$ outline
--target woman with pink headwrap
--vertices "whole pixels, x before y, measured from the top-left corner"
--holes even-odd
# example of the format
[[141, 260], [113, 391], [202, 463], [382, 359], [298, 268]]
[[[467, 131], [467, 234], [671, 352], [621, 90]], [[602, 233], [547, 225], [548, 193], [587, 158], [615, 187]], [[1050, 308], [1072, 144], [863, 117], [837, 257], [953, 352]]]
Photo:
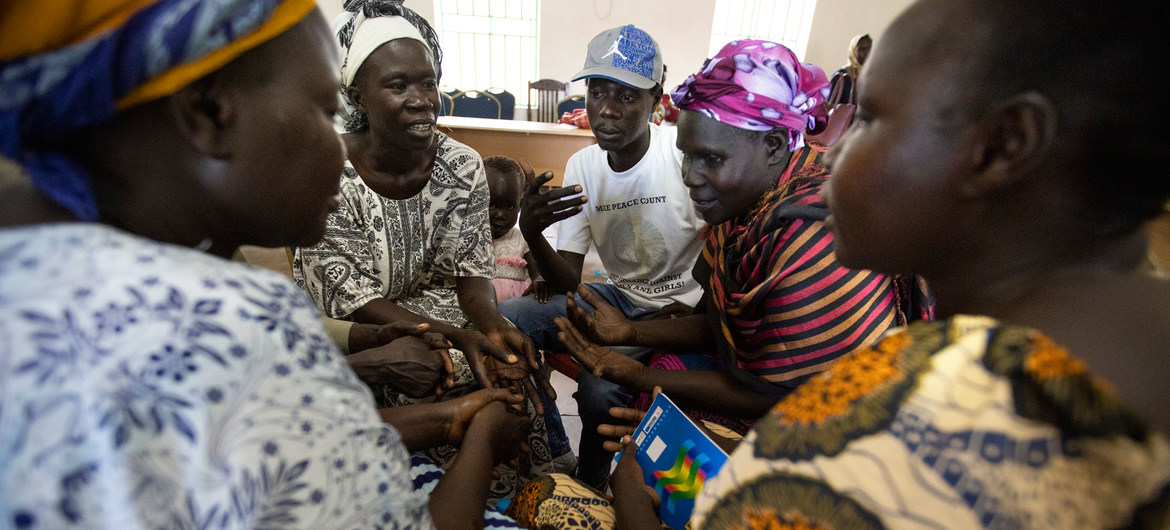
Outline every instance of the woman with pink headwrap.
[[[560, 319], [561, 339], [581, 364], [596, 375], [647, 393], [658, 387], [690, 415], [742, 433], [800, 383], [825, 370], [839, 357], [873, 342], [888, 329], [929, 312], [927, 303], [914, 310], [916, 299], [893, 278], [868, 271], [846, 269], [836, 262], [832, 235], [822, 222], [828, 213], [818, 192], [829, 176], [812, 149], [804, 145], [804, 131], [824, 119], [822, 103], [828, 92], [828, 80], [818, 67], [801, 63], [784, 45], [760, 40], [732, 41], [671, 93], [681, 110], [677, 146], [684, 152], [683, 177], [695, 206], [709, 225], [704, 250], [693, 273], [706, 290], [695, 316], [632, 323], [597, 299], [584, 299], [597, 309], [588, 314], [570, 301], [569, 319]], [[616, 500], [645, 498], [641, 472], [620, 464], [609, 482]], [[647, 368], [600, 345], [623, 344], [662, 348]], [[625, 426], [602, 426], [606, 435], [620, 436], [633, 431]], [[640, 419], [640, 411], [615, 409], [621, 418]], [[626, 521], [618, 527], [642, 528], [657, 522]], [[523, 525], [530, 514], [516, 511], [512, 513]], [[540, 503], [523, 505], [535, 513]]]

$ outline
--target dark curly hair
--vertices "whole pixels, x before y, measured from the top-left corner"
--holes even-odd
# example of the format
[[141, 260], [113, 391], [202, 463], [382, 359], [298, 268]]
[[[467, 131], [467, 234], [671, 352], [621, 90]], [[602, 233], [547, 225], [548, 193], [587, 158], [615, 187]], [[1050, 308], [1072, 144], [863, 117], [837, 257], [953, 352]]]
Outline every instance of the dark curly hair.
[[[399, 16], [405, 19], [418, 30], [430, 48], [436, 79], [441, 79], [442, 73], [441, 66], [443, 55], [438, 36], [428, 21], [412, 10], [402, 5], [402, 0], [345, 0], [343, 8], [351, 14], [350, 18], [338, 31], [337, 37], [341, 45], [348, 53], [355, 30], [357, 14], [360, 13], [367, 18], [373, 18], [387, 16]], [[369, 127], [368, 119], [364, 112], [352, 110], [346, 120], [345, 128], [348, 133], [363, 130]], [[347, 87], [341, 87], [343, 97]]]
[[494, 169], [505, 175], [512, 174], [519, 182], [522, 189], [525, 183], [525, 178], [522, 170], [519, 164], [510, 158], [496, 155], [483, 160], [484, 167]]

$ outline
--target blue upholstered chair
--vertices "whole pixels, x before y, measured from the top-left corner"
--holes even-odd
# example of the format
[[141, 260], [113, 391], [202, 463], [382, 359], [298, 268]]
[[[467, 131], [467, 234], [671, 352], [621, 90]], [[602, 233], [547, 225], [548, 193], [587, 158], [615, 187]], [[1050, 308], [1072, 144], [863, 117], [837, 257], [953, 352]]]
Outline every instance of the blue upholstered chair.
[[515, 95], [502, 88], [496, 87], [492, 87], [484, 91], [497, 98], [500, 104], [500, 119], [505, 119], [510, 120], [514, 119], [516, 98]]
[[572, 112], [573, 110], [580, 109], [585, 107], [585, 95], [572, 95], [562, 99], [557, 102], [556, 110], [558, 118], [567, 112]]
[[486, 92], [470, 90], [458, 94], [453, 99], [453, 115], [457, 116], [499, 119], [501, 114], [501, 105], [499, 100], [494, 96]]

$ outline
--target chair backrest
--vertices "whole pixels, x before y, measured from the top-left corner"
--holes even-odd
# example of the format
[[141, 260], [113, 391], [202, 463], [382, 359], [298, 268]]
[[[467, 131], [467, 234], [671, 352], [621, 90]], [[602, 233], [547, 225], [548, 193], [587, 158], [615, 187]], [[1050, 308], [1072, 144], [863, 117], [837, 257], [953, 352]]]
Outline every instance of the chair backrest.
[[585, 96], [580, 94], [576, 95], [572, 95], [559, 100], [557, 104], [557, 112], [558, 118], [567, 112], [572, 112], [573, 110], [580, 109], [585, 107]]
[[532, 91], [536, 90], [536, 98], [530, 98], [530, 102], [536, 102], [535, 120], [530, 115], [530, 121], [555, 122], [561, 117], [556, 111], [557, 103], [568, 91], [569, 84], [551, 79], [542, 79], [529, 83], [530, 97]]
[[498, 119], [500, 118], [501, 106], [500, 101], [494, 96], [488, 93], [479, 91], [469, 90], [458, 94], [453, 99], [453, 116], [459, 116]]
[[500, 119], [514, 120], [516, 96], [505, 89], [497, 87], [491, 87], [486, 90], [487, 93], [495, 96], [500, 103]]
[[445, 92], [440, 92], [441, 107], [440, 116], [449, 116], [453, 115], [454, 101], [453, 96]]

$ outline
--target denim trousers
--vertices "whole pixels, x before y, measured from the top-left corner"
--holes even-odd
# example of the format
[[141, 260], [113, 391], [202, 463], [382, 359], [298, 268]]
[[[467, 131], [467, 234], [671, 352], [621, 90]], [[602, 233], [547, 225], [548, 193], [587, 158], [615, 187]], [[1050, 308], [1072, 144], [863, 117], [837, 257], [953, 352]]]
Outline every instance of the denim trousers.
[[[578, 455], [578, 477], [591, 485], [603, 485], [608, 476], [613, 453], [602, 450], [602, 443], [606, 438], [596, 432], [598, 424], [615, 422], [609, 414], [610, 407], [629, 407], [639, 392], [595, 377], [585, 370], [579, 370], [577, 377], [578, 391], [572, 396], [577, 400], [582, 426], [582, 432]], [[500, 313], [533, 340], [537, 349], [559, 352], [568, 351], [556, 336], [559, 331], [554, 322], [555, 317], [567, 316], [566, 295], [555, 295], [546, 303], [539, 303], [530, 295], [508, 300], [499, 305]], [[538, 388], [545, 411], [545, 418], [552, 455], [556, 457], [571, 451], [571, 445], [565, 432], [555, 401]], [[656, 311], [635, 307], [614, 285], [601, 283], [583, 284], [600, 298], [621, 311], [631, 320], [642, 320]], [[645, 364], [649, 360], [653, 350], [637, 347], [610, 347]], [[575, 302], [588, 312], [594, 309], [576, 294]]]

